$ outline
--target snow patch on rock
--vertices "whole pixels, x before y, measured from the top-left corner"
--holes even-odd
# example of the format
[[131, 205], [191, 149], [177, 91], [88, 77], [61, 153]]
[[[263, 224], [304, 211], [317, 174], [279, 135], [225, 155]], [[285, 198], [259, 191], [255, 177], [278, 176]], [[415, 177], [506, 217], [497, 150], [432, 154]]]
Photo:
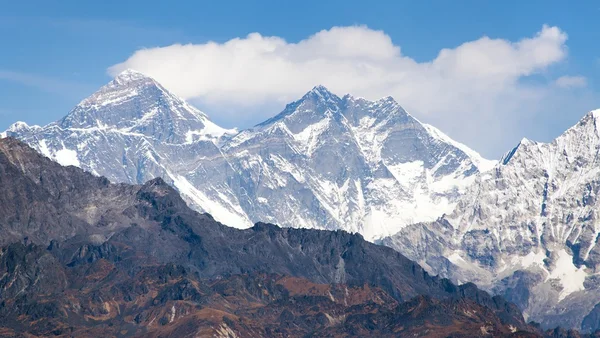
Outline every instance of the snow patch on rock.
[[64, 166], [68, 166], [70, 165], [78, 167], [80, 166], [80, 163], [78, 159], [77, 152], [73, 150], [64, 148], [59, 150], [55, 153], [54, 158], [58, 163]]

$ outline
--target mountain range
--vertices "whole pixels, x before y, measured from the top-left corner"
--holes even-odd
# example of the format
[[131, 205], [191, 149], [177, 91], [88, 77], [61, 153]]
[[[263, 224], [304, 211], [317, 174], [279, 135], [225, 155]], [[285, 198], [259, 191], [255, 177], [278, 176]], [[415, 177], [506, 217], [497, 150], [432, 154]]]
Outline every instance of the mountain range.
[[[211, 122], [207, 116], [168, 91], [154, 79], [129, 69], [76, 106], [65, 118], [43, 127], [17, 122], [2, 134], [20, 139], [45, 156], [64, 165], [74, 165], [98, 177], [105, 176], [110, 182], [142, 185], [159, 177], [177, 190], [192, 209], [211, 214], [216, 221], [238, 228], [255, 228], [254, 224], [275, 223], [287, 228], [341, 230], [361, 234], [365, 239], [389, 246], [423, 267], [428, 273], [445, 277], [457, 284], [471, 282], [518, 305], [527, 320], [538, 322], [545, 328], [560, 326], [590, 332], [600, 328], [600, 295], [597, 271], [599, 227], [597, 220], [597, 196], [600, 179], [597, 162], [600, 140], [597, 123], [600, 113], [593, 111], [551, 143], [545, 144], [524, 139], [498, 161], [485, 160], [474, 151], [453, 140], [434, 127], [416, 120], [390, 97], [374, 101], [347, 95], [340, 97], [318, 85], [274, 117], [249, 129], [239, 131], [222, 128]], [[34, 208], [26, 215], [34, 220], [26, 235], [37, 240], [56, 238], [57, 234], [37, 234], [34, 230], [54, 223], [71, 224], [72, 232], [59, 239], [66, 240], [82, 226], [79, 219], [102, 214], [103, 210], [92, 211], [76, 206], [82, 216], [72, 220], [43, 220], [43, 215], [52, 212]], [[24, 233], [7, 229], [7, 239], [18, 240]], [[119, 227], [126, 223], [116, 220], [106, 226]], [[110, 197], [118, 204], [125, 203], [116, 197]], [[315, 283], [331, 283], [329, 278]]]
[[591, 111], [576, 124], [550, 143], [540, 143], [524, 139], [512, 150], [505, 155], [494, 169], [480, 176], [467, 190], [454, 211], [431, 223], [415, 224], [404, 228], [396, 235], [386, 238], [382, 242], [417, 261], [431, 273], [448, 277], [455, 281], [471, 281], [496, 294], [500, 294], [520, 306], [527, 318], [539, 322], [545, 327], [558, 325], [590, 331], [600, 327], [600, 283], [598, 279], [600, 252], [598, 242], [600, 231], [598, 193], [600, 189], [600, 111]]
[[[273, 224], [259, 223], [243, 231], [222, 225], [207, 214], [200, 214], [190, 209], [176, 191], [159, 177], [140, 185], [113, 183], [72, 166], [63, 167], [11, 137], [0, 139], [0, 184], [3, 190], [0, 212], [0, 227], [4, 236], [0, 237], [0, 335], [9, 337], [54, 336], [72, 337], [119, 336], [172, 337], [195, 336], [236, 337], [328, 336], [332, 337], [365, 336], [396, 337], [400, 336], [457, 337], [490, 336], [537, 337], [543, 334], [539, 327], [525, 323], [519, 309], [499, 296], [493, 297], [470, 283], [458, 287], [446, 279], [431, 276], [416, 264], [392, 249], [365, 241], [361, 235], [339, 231], [281, 228]], [[558, 337], [571, 331], [547, 331], [547, 336]]]
[[43, 127], [17, 122], [3, 134], [21, 139], [46, 156], [64, 165], [74, 165], [115, 182], [141, 184], [156, 177], [161, 177], [176, 188], [195, 210], [212, 214], [217, 220], [234, 227], [247, 228], [258, 222], [272, 222], [286, 227], [343, 230], [360, 233], [371, 240], [394, 234], [408, 224], [435, 220], [440, 216], [453, 210], [459, 198], [479, 173], [490, 169], [496, 162], [486, 160], [465, 146], [454, 141], [432, 126], [419, 122], [390, 97], [372, 101], [347, 95], [340, 98], [321, 86], [315, 87], [300, 99], [290, 104], [278, 115], [252, 128], [240, 131], [221, 128], [210, 121], [207, 116], [171, 93], [153, 79], [135, 71], [127, 70], [101, 89], [81, 102], [63, 119]]

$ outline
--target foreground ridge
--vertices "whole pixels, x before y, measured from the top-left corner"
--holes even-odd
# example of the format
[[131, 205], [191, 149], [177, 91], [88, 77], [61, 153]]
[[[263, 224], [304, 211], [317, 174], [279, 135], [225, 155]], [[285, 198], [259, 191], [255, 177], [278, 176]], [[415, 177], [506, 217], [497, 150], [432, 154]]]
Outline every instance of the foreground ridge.
[[7, 194], [0, 195], [0, 227], [4, 236], [0, 237], [1, 300], [0, 332], [6, 336], [22, 334], [92, 336], [108, 332], [126, 336], [200, 335], [229, 332], [242, 337], [251, 333], [263, 336], [293, 335], [364, 335], [393, 336], [413, 334], [426, 327], [440, 337], [451, 334], [471, 336], [484, 326], [487, 334], [508, 335], [521, 330], [532, 335], [540, 334], [536, 328], [525, 323], [517, 308], [500, 297], [492, 297], [472, 284], [456, 286], [447, 280], [430, 276], [417, 265], [391, 249], [367, 242], [359, 235], [344, 232], [281, 228], [271, 224], [259, 223], [247, 230], [232, 229], [217, 222], [209, 215], [192, 211], [169, 184], [158, 178], [141, 185], [114, 184], [72, 166], [64, 167], [42, 156], [24, 144], [12, 138], [0, 139], [0, 182]]

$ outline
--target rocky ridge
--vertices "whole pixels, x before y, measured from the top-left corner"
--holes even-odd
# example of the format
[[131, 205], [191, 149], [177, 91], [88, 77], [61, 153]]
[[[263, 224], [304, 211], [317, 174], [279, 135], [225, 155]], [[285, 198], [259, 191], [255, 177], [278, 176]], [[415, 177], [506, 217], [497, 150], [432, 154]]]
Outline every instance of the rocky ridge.
[[500, 297], [492, 297], [472, 284], [457, 286], [446, 280], [430, 276], [416, 264], [391, 249], [367, 242], [360, 235], [337, 231], [283, 228], [261, 222], [249, 229], [240, 230], [221, 225], [209, 215], [192, 211], [172, 187], [159, 178], [142, 185], [115, 184], [75, 167], [63, 167], [13, 138], [0, 139], [0, 180], [12, 198], [3, 201], [0, 217], [1, 236], [0, 267], [0, 330], [4, 336], [42, 335], [75, 336], [95, 336], [101, 332], [118, 336], [163, 336], [189, 334], [214, 334], [223, 336], [354, 335], [401, 336], [423, 331], [433, 336], [513, 335], [532, 336], [541, 334], [537, 328], [525, 323], [518, 309]]

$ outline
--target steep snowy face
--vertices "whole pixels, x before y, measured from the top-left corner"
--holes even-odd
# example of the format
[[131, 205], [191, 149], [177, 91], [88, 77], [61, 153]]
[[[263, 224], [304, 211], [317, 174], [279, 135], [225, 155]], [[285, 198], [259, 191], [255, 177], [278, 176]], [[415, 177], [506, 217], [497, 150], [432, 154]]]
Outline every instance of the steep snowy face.
[[227, 184], [231, 170], [218, 145], [237, 132], [218, 127], [202, 113], [166, 90], [153, 79], [135, 71], [127, 70], [79, 104], [63, 119], [43, 127], [35, 126], [31, 127], [19, 122], [10, 127], [4, 134], [21, 139], [46, 156], [64, 165], [75, 165], [97, 175], [105, 176], [114, 182], [141, 184], [156, 177], [161, 177], [178, 188], [185, 199], [198, 210], [212, 213], [219, 220], [232, 226], [245, 227], [251, 224]]
[[179, 98], [170, 93], [153, 79], [133, 70], [126, 70], [105, 86], [89, 97], [80, 102], [67, 116], [56, 124], [63, 129], [71, 129], [110, 128], [125, 132], [140, 134], [167, 143], [190, 143], [196, 139], [217, 140], [230, 131], [219, 127], [210, 121], [206, 115]]
[[419, 122], [390, 97], [372, 101], [347, 95], [340, 98], [321, 86], [315, 87], [299, 100], [290, 104], [277, 116], [239, 134], [216, 126], [202, 113], [169, 92], [153, 79], [134, 71], [126, 71], [77, 106], [64, 119], [44, 127], [16, 123], [4, 133], [24, 140], [45, 155], [65, 165], [75, 165], [116, 182], [139, 183], [160, 176], [179, 190], [194, 209], [211, 213], [217, 220], [232, 226], [245, 227], [259, 221], [273, 222], [283, 226], [345, 230], [360, 233], [371, 240], [394, 234], [407, 224], [432, 220], [452, 211], [458, 199], [488, 162], [466, 147], [451, 140], [437, 129]]
[[600, 139], [599, 125], [600, 111], [593, 111], [551, 143], [545, 144], [523, 139], [517, 147], [505, 155], [499, 164], [470, 187], [453, 213], [432, 224], [410, 226], [383, 242], [427, 265], [431, 271], [463, 281], [473, 281], [505, 295], [522, 307], [530, 318], [549, 326], [561, 325], [589, 330], [600, 327], [594, 307], [598, 302], [600, 291], [598, 276], [600, 265], [600, 201], [597, 196], [600, 189]]
[[375, 102], [347, 95], [341, 98], [319, 85], [297, 101], [288, 105], [283, 112], [250, 130], [243, 131], [224, 145], [223, 151], [242, 178], [241, 184], [246, 193], [242, 206], [255, 219], [276, 222], [285, 226], [336, 229], [359, 232], [370, 240], [394, 233], [407, 224], [435, 219], [441, 215], [452, 210], [457, 199], [477, 175], [479, 163], [488, 163], [480, 158], [473, 158], [440, 132], [417, 121], [390, 97]]

